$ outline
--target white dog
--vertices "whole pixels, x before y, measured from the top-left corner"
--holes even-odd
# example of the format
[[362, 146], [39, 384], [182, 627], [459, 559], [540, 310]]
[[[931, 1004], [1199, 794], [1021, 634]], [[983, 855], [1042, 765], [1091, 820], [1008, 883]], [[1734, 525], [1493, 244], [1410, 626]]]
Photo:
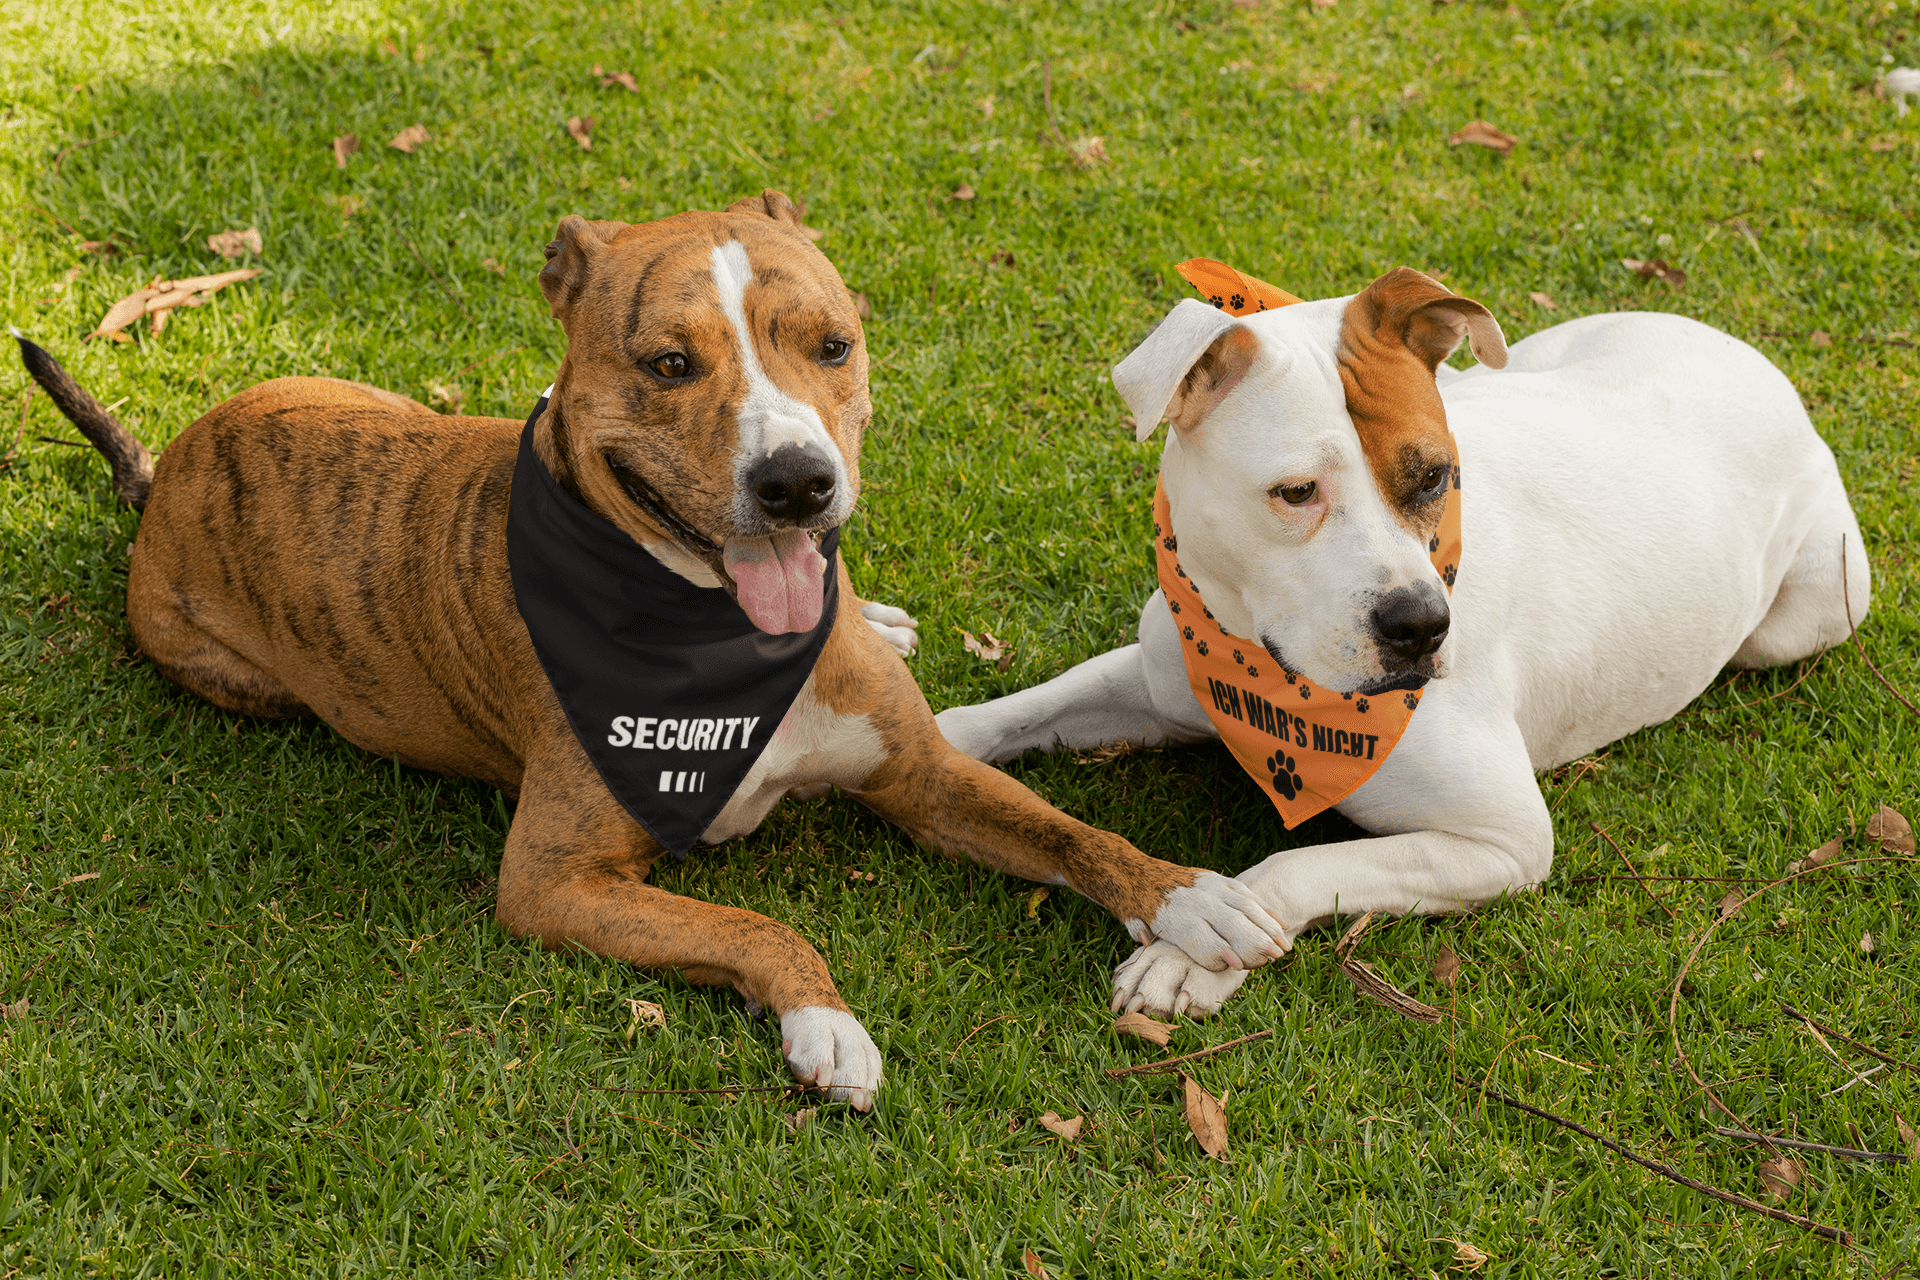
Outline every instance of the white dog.
[[[1836, 465], [1785, 376], [1747, 344], [1689, 319], [1658, 313], [1601, 314], [1552, 327], [1508, 349], [1487, 310], [1402, 267], [1355, 295], [1240, 316], [1184, 300], [1113, 374], [1144, 440], [1165, 414], [1173, 422], [1159, 468], [1181, 567], [1212, 612], [1205, 626], [1255, 641], [1282, 670], [1340, 696], [1424, 688], [1404, 735], [1371, 776], [1336, 805], [1374, 838], [1278, 852], [1237, 877], [1293, 933], [1340, 914], [1459, 911], [1542, 881], [1552, 865], [1552, 826], [1533, 772], [1574, 759], [1681, 710], [1726, 666], [1761, 667], [1802, 659], [1844, 641], [1869, 608], [1869, 563]], [[1179, 627], [1160, 591], [1142, 609], [1138, 640], [1016, 695], [940, 714], [939, 729], [957, 749], [996, 763], [1033, 749], [1195, 741], [1219, 735], [1189, 680]], [[1194, 957], [1160, 939], [1140, 948], [1115, 971], [1113, 1007], [1201, 1015], [1216, 1011], [1247, 976], [1224, 955]], [[1458, 582], [1445, 582], [1429, 556], [1442, 499], [1462, 504]], [[1460, 374], [1441, 364], [1464, 337], [1481, 364]]]

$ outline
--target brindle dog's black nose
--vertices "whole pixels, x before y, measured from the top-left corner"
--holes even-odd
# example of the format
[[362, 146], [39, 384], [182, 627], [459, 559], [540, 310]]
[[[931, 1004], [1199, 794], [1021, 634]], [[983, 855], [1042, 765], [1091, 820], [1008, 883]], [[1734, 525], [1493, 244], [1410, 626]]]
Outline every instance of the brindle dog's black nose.
[[830, 459], [817, 446], [784, 444], [752, 469], [747, 478], [747, 485], [761, 509], [770, 517], [790, 521], [806, 519], [826, 508], [833, 501], [836, 485], [835, 470]]
[[1389, 592], [1371, 614], [1372, 627], [1382, 650], [1396, 662], [1411, 664], [1435, 652], [1445, 639], [1451, 621], [1447, 598], [1435, 584], [1423, 583]]

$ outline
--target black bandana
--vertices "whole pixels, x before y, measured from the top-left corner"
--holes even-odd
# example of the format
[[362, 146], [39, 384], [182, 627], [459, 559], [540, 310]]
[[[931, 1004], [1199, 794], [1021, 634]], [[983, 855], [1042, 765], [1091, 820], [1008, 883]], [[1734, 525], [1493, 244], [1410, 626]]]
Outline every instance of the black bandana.
[[667, 568], [632, 538], [562, 489], [532, 448], [535, 425], [548, 402], [543, 395], [523, 430], [511, 492], [507, 533], [509, 565], [519, 611], [567, 719], [610, 793], [663, 847], [682, 859], [719, 814], [751, 769], [809, 677], [834, 625], [837, 608], [837, 528], [826, 535], [819, 548], [826, 561], [822, 618], [812, 631], [773, 636], [759, 630], [725, 589], [698, 587]]

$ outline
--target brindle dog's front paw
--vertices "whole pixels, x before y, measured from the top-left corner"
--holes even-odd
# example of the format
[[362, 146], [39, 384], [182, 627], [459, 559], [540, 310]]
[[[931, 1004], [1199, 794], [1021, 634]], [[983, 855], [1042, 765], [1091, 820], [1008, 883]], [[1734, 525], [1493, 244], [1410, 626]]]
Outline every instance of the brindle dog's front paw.
[[1202, 871], [1192, 885], [1176, 888], [1166, 897], [1152, 921], [1128, 921], [1130, 931], [1139, 943], [1168, 942], [1186, 953], [1198, 966], [1211, 970], [1251, 969], [1277, 958], [1292, 946], [1291, 934], [1243, 884], [1214, 872]]
[[1163, 940], [1141, 948], [1114, 970], [1112, 1008], [1115, 1013], [1141, 1011], [1153, 1016], [1165, 1017], [1184, 1013], [1197, 1019], [1216, 1013], [1247, 979], [1247, 969], [1232, 969], [1216, 972], [1201, 968], [1183, 950]]
[[900, 608], [873, 602], [864, 602], [861, 606], [861, 613], [871, 627], [903, 657], [910, 656], [918, 642], [917, 620]]
[[781, 1018], [782, 1050], [797, 1082], [818, 1087], [834, 1100], [849, 1102], [857, 1111], [870, 1111], [882, 1079], [881, 1053], [861, 1024], [850, 1013], [822, 1006], [805, 1006], [788, 1012]]

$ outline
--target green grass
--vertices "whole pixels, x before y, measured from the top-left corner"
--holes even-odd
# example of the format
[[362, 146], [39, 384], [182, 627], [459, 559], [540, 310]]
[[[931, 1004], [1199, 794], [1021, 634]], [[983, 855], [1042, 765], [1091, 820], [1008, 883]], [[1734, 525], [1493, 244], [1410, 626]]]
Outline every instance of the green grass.
[[[598, 1090], [781, 1084], [777, 1037], [728, 994], [515, 943], [487, 918], [507, 809], [480, 785], [396, 770], [315, 725], [239, 721], [177, 691], [132, 652], [122, 613], [126, 548], [136, 527], [92, 453], [37, 441], [71, 431], [0, 360], [0, 442], [25, 433], [0, 480], [0, 992], [29, 1011], [0, 1024], [0, 1276], [301, 1274], [1019, 1276], [1029, 1248], [1055, 1276], [1439, 1275], [1467, 1241], [1496, 1276], [1872, 1275], [1920, 1265], [1920, 1170], [1812, 1157], [1790, 1207], [1856, 1232], [1855, 1254], [1661, 1181], [1561, 1129], [1469, 1099], [1448, 1073], [1482, 1077], [1714, 1183], [1757, 1195], [1756, 1152], [1719, 1138], [1667, 1035], [1666, 993], [1725, 885], [1663, 880], [1644, 892], [1588, 824], [1604, 824], [1642, 871], [1765, 878], [1837, 832], [1865, 854], [1864, 821], [1884, 799], [1920, 818], [1920, 721], [1892, 702], [1851, 645], [1811, 670], [1724, 677], [1689, 714], [1610, 748], [1598, 769], [1546, 779], [1560, 850], [1546, 891], [1458, 919], [1393, 923], [1365, 945], [1384, 974], [1453, 1016], [1421, 1028], [1357, 998], [1314, 935], [1175, 1051], [1271, 1027], [1278, 1034], [1194, 1070], [1228, 1104], [1230, 1159], [1210, 1163], [1183, 1129], [1172, 1077], [1108, 1080], [1101, 1071], [1154, 1053], [1107, 1030], [1106, 973], [1131, 945], [1091, 904], [939, 859], [840, 797], [782, 807], [759, 833], [659, 873], [671, 890], [764, 910], [813, 938], [887, 1056], [887, 1088], [870, 1118], [830, 1107], [795, 1134], [782, 1095], [660, 1097]], [[1511, 338], [1569, 316], [1627, 307], [1684, 311], [1755, 342], [1796, 380], [1852, 491], [1878, 578], [1865, 646], [1910, 697], [1920, 688], [1915, 379], [1916, 333], [1919, 120], [1869, 92], [1883, 61], [1920, 63], [1913, 3], [1414, 2], [1034, 6], [657, 4], [564, 12], [541, 4], [231, 3], [190, 17], [152, 0], [0, 4], [0, 269], [5, 309], [155, 447], [222, 398], [266, 376], [331, 372], [416, 394], [454, 383], [471, 411], [521, 417], [561, 351], [532, 277], [563, 213], [643, 219], [775, 187], [805, 199], [849, 285], [871, 297], [876, 421], [846, 552], [858, 588], [921, 617], [920, 679], [936, 708], [1019, 689], [1128, 638], [1151, 572], [1145, 532], [1157, 444], [1134, 445], [1103, 373], [1184, 290], [1169, 264], [1214, 255], [1308, 297], [1352, 291], [1394, 264], [1420, 265], [1495, 308]], [[1837, 1094], [1852, 1074], [1775, 1008], [1782, 999], [1907, 1062], [1918, 1060], [1915, 868], [1879, 862], [1783, 886], [1725, 925], [1686, 983], [1681, 1044], [1753, 1127], [1894, 1150], [1897, 1112], [1920, 1124], [1920, 1080], [1893, 1067]], [[1334, 818], [1288, 834], [1222, 750], [1023, 761], [1018, 776], [1069, 811], [1167, 857], [1231, 872], [1284, 845], [1352, 835]], [[78, 342], [113, 299], [153, 278], [214, 270], [209, 232], [260, 227], [267, 273], [129, 346]], [[961, 652], [956, 628], [990, 629], [1019, 648], [1004, 675]], [[1480, 117], [1524, 139], [1509, 158], [1444, 140]], [[1682, 294], [1627, 274], [1619, 258], [1665, 257], [1689, 273]], [[1051, 138], [1103, 137], [1111, 162], [1082, 171]], [[1046, 1109], [1090, 1118], [1072, 1147], [1035, 1127]], [[629, 997], [663, 1004], [668, 1025], [629, 1034]], [[1443, 942], [1465, 961], [1452, 993], [1427, 975]], [[417, 121], [433, 140], [412, 157], [381, 144]], [[637, 74], [643, 93], [597, 86], [594, 64]], [[590, 154], [565, 136], [568, 115], [597, 116]], [[328, 142], [351, 131], [368, 145], [342, 172]]]

